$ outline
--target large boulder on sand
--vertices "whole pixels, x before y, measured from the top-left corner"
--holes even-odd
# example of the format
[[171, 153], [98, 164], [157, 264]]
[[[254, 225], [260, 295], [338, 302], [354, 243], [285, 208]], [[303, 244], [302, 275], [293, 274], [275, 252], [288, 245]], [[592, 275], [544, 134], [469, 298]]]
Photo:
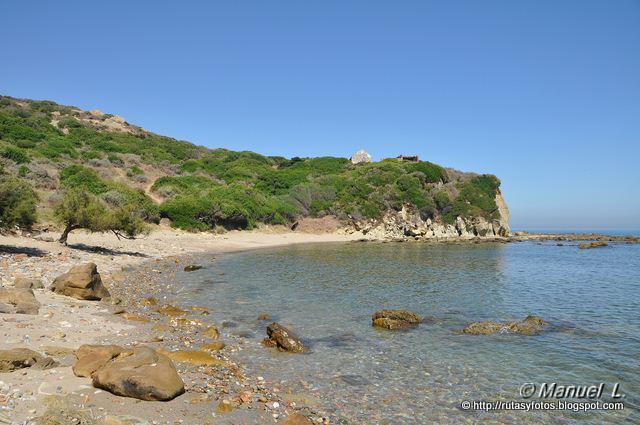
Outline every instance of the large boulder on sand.
[[487, 321], [471, 323], [464, 328], [462, 332], [464, 333], [476, 335], [487, 335], [497, 333], [517, 333], [525, 335], [534, 335], [538, 333], [546, 327], [549, 324], [535, 315], [530, 315], [522, 321], [506, 322], [497, 322]]
[[303, 353], [308, 351], [307, 347], [305, 346], [295, 334], [283, 326], [275, 322], [267, 326], [267, 335], [269, 336], [262, 341], [266, 346], [277, 347], [278, 350], [296, 353]]
[[93, 374], [93, 383], [94, 387], [103, 389], [117, 395], [151, 401], [164, 401], [172, 399], [185, 392], [184, 384], [177, 372], [171, 360], [165, 356], [148, 347], [141, 346], [122, 353], [117, 357], [111, 360]]
[[100, 368], [107, 364], [112, 359], [119, 355], [123, 351], [122, 347], [115, 345], [81, 345], [76, 353], [77, 360], [72, 369], [75, 375], [79, 377], [90, 377]]
[[36, 299], [32, 290], [24, 288], [0, 288], [0, 311], [4, 313], [38, 314], [40, 304]]
[[392, 330], [401, 329], [417, 325], [422, 322], [422, 318], [420, 316], [413, 312], [405, 310], [382, 310], [374, 313], [372, 316], [372, 325], [375, 327], [379, 327]]
[[53, 359], [49, 357], [45, 357], [32, 350], [24, 348], [15, 348], [8, 350], [0, 350], [0, 372], [11, 372], [19, 369], [33, 367], [39, 369], [45, 369], [53, 367], [57, 365]]
[[99, 300], [110, 296], [109, 292], [103, 284], [100, 275], [97, 271], [97, 266], [93, 263], [78, 265], [73, 267], [67, 272], [57, 277], [50, 288], [56, 293], [82, 300]]

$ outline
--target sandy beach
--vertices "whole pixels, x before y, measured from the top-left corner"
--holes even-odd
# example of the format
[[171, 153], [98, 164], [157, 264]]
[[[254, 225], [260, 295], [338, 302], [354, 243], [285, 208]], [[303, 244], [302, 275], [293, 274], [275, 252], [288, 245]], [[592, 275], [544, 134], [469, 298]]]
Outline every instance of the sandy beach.
[[[2, 314], [0, 349], [27, 348], [52, 357], [59, 363], [58, 367], [42, 370], [27, 368], [0, 375], [0, 423], [38, 423], [34, 419], [45, 415], [68, 418], [69, 423], [110, 424], [275, 423], [306, 407], [300, 398], [283, 399], [277, 387], [259, 377], [242, 376], [241, 366], [233, 363], [234, 341], [226, 341], [227, 347], [215, 354], [221, 367], [215, 368], [187, 362], [175, 362], [187, 393], [169, 402], [152, 402], [117, 396], [92, 387], [90, 379], [75, 377], [71, 367], [75, 361], [74, 350], [84, 344], [115, 344], [126, 347], [150, 344], [155, 348], [169, 350], [194, 348], [203, 341], [199, 334], [203, 324], [197, 317], [179, 325], [170, 318], [158, 315], [156, 306], [143, 306], [140, 302], [143, 293], [152, 293], [160, 298], [158, 306], [170, 301], [170, 297], [163, 296], [161, 288], [150, 286], [144, 275], [158, 273], [164, 262], [178, 268], [189, 254], [206, 253], [212, 254], [301, 243], [336, 242], [357, 239], [358, 235], [293, 233], [281, 229], [267, 228], [252, 232], [230, 232], [223, 234], [189, 233], [159, 227], [148, 236], [134, 240], [120, 240], [109, 234], [73, 232], [67, 247], [56, 242], [57, 233], [42, 233], [35, 236], [0, 236], [0, 265], [2, 286], [11, 287], [17, 277], [41, 279], [45, 289], [33, 290], [41, 305], [38, 314]], [[73, 266], [88, 262], [95, 263], [104, 283], [112, 294], [112, 302], [83, 301], [53, 293], [47, 288], [55, 278]], [[307, 409], [304, 414], [317, 423], [325, 421], [317, 412]], [[223, 400], [234, 407], [230, 413], [218, 406]]]

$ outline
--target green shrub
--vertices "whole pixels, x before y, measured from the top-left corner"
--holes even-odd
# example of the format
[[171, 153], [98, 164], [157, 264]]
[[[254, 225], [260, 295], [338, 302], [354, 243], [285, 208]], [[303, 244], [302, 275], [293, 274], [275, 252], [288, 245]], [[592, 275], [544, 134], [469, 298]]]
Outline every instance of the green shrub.
[[0, 176], [0, 227], [6, 228], [16, 226], [27, 228], [31, 227], [35, 222], [37, 217], [36, 214], [37, 196], [30, 184], [23, 180], [7, 176]]
[[0, 153], [0, 157], [1, 156], [12, 161], [18, 164], [21, 164], [30, 162], [30, 158], [25, 152], [25, 151], [19, 148], [7, 147]]
[[451, 210], [443, 216], [445, 222], [453, 223], [457, 216], [467, 217], [480, 216], [489, 219], [498, 218], [499, 213], [495, 200], [496, 194], [501, 182], [495, 176], [486, 174], [471, 179], [463, 185], [458, 196], [453, 203]]
[[138, 166], [134, 166], [127, 170], [127, 176], [130, 177], [136, 176], [139, 175], [144, 175], [144, 171], [139, 167]]
[[441, 182], [445, 183], [449, 181], [449, 179], [445, 169], [438, 165], [425, 161], [414, 163], [407, 163], [406, 167], [407, 171], [412, 172], [420, 172], [425, 175], [424, 180], [427, 183], [434, 183]]
[[19, 167], [18, 172], [18, 176], [21, 177], [25, 177], [29, 172], [30, 171], [28, 167], [24, 165], [23, 165]]
[[59, 176], [62, 187], [67, 188], [76, 188], [86, 190], [93, 194], [100, 194], [105, 192], [109, 189], [109, 185], [101, 178], [95, 170], [78, 165], [72, 165], [65, 168], [61, 171]]
[[292, 205], [273, 197], [266, 196], [260, 192], [253, 189], [236, 185], [226, 187], [222, 186], [213, 186], [206, 195], [180, 194], [164, 202], [160, 208], [161, 215], [170, 218], [173, 226], [188, 230], [199, 230], [212, 229], [219, 226], [228, 229], [251, 229], [259, 222], [278, 224], [283, 224], [295, 218], [295, 210]]

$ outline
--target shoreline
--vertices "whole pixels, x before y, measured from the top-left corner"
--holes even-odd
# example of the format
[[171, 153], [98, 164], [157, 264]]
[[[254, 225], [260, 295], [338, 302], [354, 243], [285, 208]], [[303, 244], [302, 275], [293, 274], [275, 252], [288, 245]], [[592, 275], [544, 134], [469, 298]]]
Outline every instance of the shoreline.
[[[242, 338], [234, 338], [233, 343], [211, 355], [224, 364], [222, 371], [203, 366], [174, 362], [185, 382], [187, 393], [170, 402], [147, 402], [116, 396], [92, 387], [89, 379], [75, 377], [70, 368], [74, 361], [73, 350], [84, 344], [115, 344], [131, 347], [141, 344], [169, 350], [193, 350], [206, 341], [200, 336], [202, 328], [209, 325], [205, 316], [198, 316], [194, 309], [189, 312], [188, 323], [177, 324], [175, 318], [161, 316], [156, 311], [161, 305], [174, 303], [176, 289], [162, 278], [174, 275], [186, 265], [189, 258], [307, 243], [350, 242], [393, 242], [365, 238], [357, 234], [314, 234], [287, 232], [276, 229], [249, 232], [239, 231], [216, 235], [160, 229], [143, 239], [119, 241], [113, 235], [78, 233], [71, 234], [70, 246], [65, 247], [55, 242], [54, 234], [41, 234], [31, 238], [22, 236], [0, 236], [0, 265], [2, 286], [11, 286], [16, 276], [42, 279], [46, 289], [53, 279], [76, 264], [95, 262], [105, 284], [120, 303], [114, 305], [103, 302], [81, 301], [55, 294], [47, 289], [34, 290], [41, 307], [38, 315], [1, 314], [3, 339], [0, 343], [0, 350], [23, 347], [54, 357], [62, 366], [46, 370], [25, 369], [0, 375], [0, 419], [9, 419], [15, 423], [26, 423], [53, 408], [89, 413], [100, 425], [108, 415], [114, 418], [133, 413], [140, 419], [169, 424], [180, 424], [183, 417], [196, 417], [202, 423], [236, 422], [253, 423], [277, 422], [293, 412], [302, 411], [318, 423], [324, 423], [322, 414], [305, 405], [304, 399], [292, 404], [283, 399], [276, 383], [243, 376], [242, 367], [234, 361], [234, 351], [241, 350]], [[557, 240], [602, 240], [637, 243], [638, 237], [588, 234], [521, 234], [506, 238], [456, 238], [445, 240], [418, 240], [427, 243], [452, 243], [511, 242]], [[231, 413], [216, 413], [217, 404], [223, 399], [239, 405]], [[157, 306], [142, 305], [142, 298], [151, 296], [158, 298]], [[248, 390], [253, 397], [248, 403], [236, 398]], [[227, 334], [223, 342], [230, 342]]]
[[[145, 345], [168, 350], [194, 350], [205, 341], [200, 335], [203, 326], [207, 325], [206, 318], [190, 311], [187, 324], [160, 315], [155, 312], [162, 304], [172, 303], [171, 290], [167, 285], [153, 286], [162, 283], [163, 275], [156, 272], [165, 266], [182, 267], [182, 259], [192, 256], [215, 255], [247, 250], [305, 243], [347, 242], [355, 239], [350, 235], [267, 232], [231, 232], [221, 235], [197, 234], [161, 229], [142, 239], [120, 241], [111, 235], [82, 233], [72, 234], [68, 248], [55, 241], [54, 234], [40, 234], [34, 238], [0, 235], [0, 279], [3, 286], [11, 287], [18, 276], [41, 279], [47, 288], [56, 277], [75, 265], [90, 262], [97, 264], [99, 273], [115, 299], [121, 300], [115, 305], [98, 301], [82, 301], [56, 294], [47, 289], [36, 289], [34, 293], [41, 306], [37, 315], [17, 314], [0, 314], [2, 335], [0, 350], [27, 348], [54, 358], [61, 366], [45, 370], [30, 368], [0, 375], [0, 423], [35, 423], [34, 419], [53, 411], [61, 410], [77, 416], [95, 418], [86, 424], [117, 424], [116, 419], [134, 415], [140, 423], [180, 424], [189, 423], [272, 423], [304, 408], [302, 404], [286, 405], [278, 394], [270, 388], [272, 383], [260, 380], [256, 377], [244, 377], [240, 366], [233, 361], [232, 353], [239, 348], [236, 340], [221, 352], [211, 353], [218, 368], [174, 361], [188, 392], [170, 402], [147, 402], [118, 396], [93, 388], [90, 379], [76, 377], [70, 367], [75, 363], [74, 350], [84, 344], [115, 344], [128, 348]], [[264, 400], [248, 408], [254, 400], [240, 400], [242, 407], [227, 413], [216, 412], [222, 399], [237, 404], [237, 397], [246, 386], [256, 398]], [[142, 297], [151, 295], [159, 299], [157, 306], [142, 306]], [[144, 279], [145, 275], [157, 275], [159, 279]], [[314, 417], [314, 412], [306, 410], [306, 414]]]

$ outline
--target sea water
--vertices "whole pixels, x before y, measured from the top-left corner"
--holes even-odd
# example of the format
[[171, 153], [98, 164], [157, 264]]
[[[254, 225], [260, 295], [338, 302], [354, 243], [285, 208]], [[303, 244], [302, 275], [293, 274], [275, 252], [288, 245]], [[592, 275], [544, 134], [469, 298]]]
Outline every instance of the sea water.
[[[542, 242], [461, 244], [457, 245], [414, 243], [349, 243], [300, 245], [222, 255], [199, 271], [182, 275], [179, 281], [186, 286], [180, 292], [181, 302], [209, 306], [224, 336], [240, 336], [246, 340], [238, 357], [249, 371], [286, 386], [301, 399], [343, 423], [589, 423], [640, 423], [640, 245], [611, 243], [609, 247], [581, 250], [572, 241], [560, 246], [555, 242]], [[532, 412], [463, 410], [462, 401], [541, 401], [537, 396], [525, 400], [519, 393], [522, 384], [606, 385], [600, 402], [623, 401], [625, 410], [604, 412], [538, 411]], [[484, 320], [503, 321], [522, 320], [532, 313], [551, 323], [550, 329], [532, 337], [508, 333], [480, 336], [458, 333], [467, 323]], [[267, 323], [257, 319], [262, 312], [296, 332], [311, 349], [309, 354], [281, 353], [261, 345]], [[420, 326], [404, 331], [390, 331], [371, 327], [371, 313], [388, 307], [412, 310], [427, 318]], [[609, 393], [617, 382], [624, 398], [614, 400]]]

